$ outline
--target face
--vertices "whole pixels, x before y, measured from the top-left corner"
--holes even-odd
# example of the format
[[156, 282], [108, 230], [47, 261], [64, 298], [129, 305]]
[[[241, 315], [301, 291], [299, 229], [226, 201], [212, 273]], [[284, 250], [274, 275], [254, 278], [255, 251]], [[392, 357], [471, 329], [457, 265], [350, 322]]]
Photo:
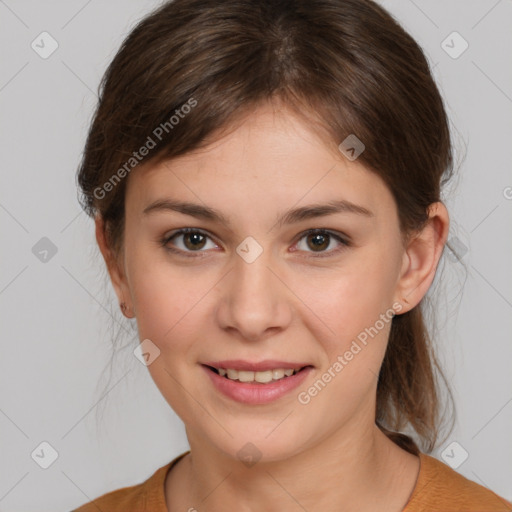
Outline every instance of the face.
[[[392, 309], [401, 298], [397, 287], [405, 258], [394, 199], [382, 180], [357, 161], [350, 161], [330, 147], [301, 120], [284, 108], [277, 112], [262, 106], [233, 132], [201, 151], [189, 153], [166, 163], [138, 168], [130, 175], [126, 193], [125, 250], [121, 264], [123, 277], [115, 287], [134, 310], [141, 340], [149, 339], [161, 352], [148, 368], [159, 390], [187, 427], [187, 431], [232, 457], [248, 442], [253, 443], [267, 460], [277, 460], [305, 450], [335, 432], [373, 423], [377, 377], [386, 350]], [[259, 402], [254, 387], [268, 384], [228, 383], [237, 397], [227, 395], [214, 383], [226, 378], [214, 374], [202, 364], [227, 360], [242, 360], [252, 364], [272, 359], [285, 362], [278, 367], [309, 366], [290, 378], [299, 382], [289, 389], [267, 393]], [[185, 212], [162, 206], [165, 201], [193, 203], [199, 207]], [[335, 212], [311, 211], [311, 207], [342, 202], [347, 202]], [[200, 212], [204, 207], [217, 213], [223, 220]], [[300, 208], [303, 214], [285, 215]]]

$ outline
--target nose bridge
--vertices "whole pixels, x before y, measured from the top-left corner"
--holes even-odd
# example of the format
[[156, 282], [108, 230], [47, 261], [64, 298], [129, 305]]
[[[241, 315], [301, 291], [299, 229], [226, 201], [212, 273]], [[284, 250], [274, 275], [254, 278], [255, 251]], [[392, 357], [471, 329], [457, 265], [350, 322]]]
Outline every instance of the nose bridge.
[[245, 339], [258, 339], [270, 328], [284, 327], [289, 320], [289, 311], [285, 302], [286, 298], [279, 280], [270, 269], [273, 265], [271, 250], [262, 246], [258, 241], [251, 237], [247, 237], [236, 249], [233, 266], [228, 283], [223, 292], [224, 296], [220, 313], [220, 320], [223, 328], [236, 328]]
[[237, 256], [234, 267], [234, 287], [232, 292], [235, 292], [238, 304], [242, 306], [251, 306], [256, 307], [260, 310], [272, 308], [276, 300], [274, 287], [271, 281], [275, 278], [269, 268], [272, 264], [271, 252], [269, 248], [265, 248], [252, 237], [247, 237], [244, 241], [240, 243], [236, 250]]

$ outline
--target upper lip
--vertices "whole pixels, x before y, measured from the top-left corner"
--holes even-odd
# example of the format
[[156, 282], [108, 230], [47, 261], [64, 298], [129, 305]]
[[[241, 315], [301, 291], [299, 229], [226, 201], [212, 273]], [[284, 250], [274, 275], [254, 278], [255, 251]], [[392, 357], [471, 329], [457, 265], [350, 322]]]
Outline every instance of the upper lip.
[[278, 360], [265, 360], [258, 362], [254, 362], [239, 359], [235, 360], [209, 361], [201, 363], [215, 368], [234, 369], [246, 371], [263, 371], [275, 369], [297, 369], [312, 365], [302, 362], [293, 362]]

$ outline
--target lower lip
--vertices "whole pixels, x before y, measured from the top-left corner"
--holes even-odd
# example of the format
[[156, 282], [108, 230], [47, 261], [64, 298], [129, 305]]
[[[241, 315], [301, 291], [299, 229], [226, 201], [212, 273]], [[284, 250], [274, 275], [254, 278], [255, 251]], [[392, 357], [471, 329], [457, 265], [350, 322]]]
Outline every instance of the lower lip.
[[211, 370], [207, 366], [202, 365], [203, 369], [206, 371], [215, 387], [226, 396], [236, 401], [246, 404], [265, 404], [277, 400], [299, 386], [306, 378], [313, 368], [310, 366], [306, 367], [296, 374], [276, 381], [265, 384], [253, 382], [249, 383], [231, 380], [218, 374]]

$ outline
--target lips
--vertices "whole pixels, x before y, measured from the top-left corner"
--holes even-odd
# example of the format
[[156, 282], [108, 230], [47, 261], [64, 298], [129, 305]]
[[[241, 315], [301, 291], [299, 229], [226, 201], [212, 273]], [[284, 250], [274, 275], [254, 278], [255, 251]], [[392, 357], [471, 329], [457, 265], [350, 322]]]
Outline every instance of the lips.
[[[226, 361], [210, 361], [201, 365], [215, 388], [223, 395], [235, 401], [250, 405], [265, 404], [276, 400], [287, 395], [301, 384], [313, 370], [313, 366], [307, 363], [272, 360], [261, 361], [257, 363], [240, 360], [230, 360]], [[288, 376], [284, 376], [276, 380], [262, 379], [266, 382], [246, 382], [230, 379], [219, 372], [216, 368], [235, 371], [244, 374], [255, 374], [269, 373], [277, 368], [284, 369], [299, 369]]]

